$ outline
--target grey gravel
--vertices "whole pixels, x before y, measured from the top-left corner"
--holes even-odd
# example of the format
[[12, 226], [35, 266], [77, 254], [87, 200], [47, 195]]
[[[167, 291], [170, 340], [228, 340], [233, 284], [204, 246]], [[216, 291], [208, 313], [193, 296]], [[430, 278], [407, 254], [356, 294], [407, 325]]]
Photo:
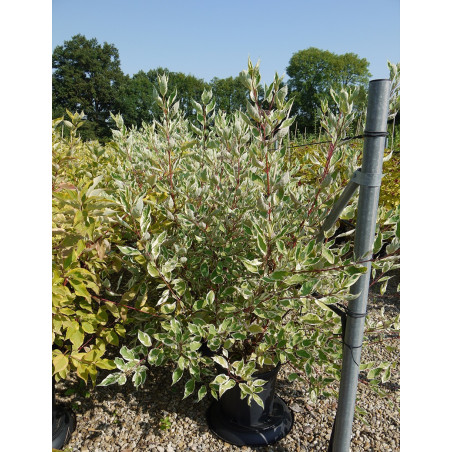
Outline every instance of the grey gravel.
[[[56, 383], [56, 400], [74, 408], [77, 421], [76, 429], [66, 447], [64, 452], [130, 452], [141, 451], [164, 452], [203, 451], [282, 451], [299, 452], [327, 450], [337, 404], [336, 398], [320, 399], [314, 405], [310, 400], [307, 391], [302, 382], [288, 383], [285, 378], [291, 371], [282, 367], [278, 377], [277, 392], [293, 410], [294, 424], [290, 433], [275, 445], [259, 448], [233, 446], [217, 438], [209, 430], [204, 415], [212, 399], [206, 397], [197, 404], [192, 397], [182, 401], [185, 381], [181, 381], [171, 387], [171, 368], [153, 368], [144, 386], [137, 391], [129, 381], [123, 386], [96, 387], [90, 391], [90, 397], [86, 398], [79, 394], [64, 396], [65, 389], [76, 386], [76, 379]], [[378, 360], [396, 362], [397, 366], [392, 373], [391, 382], [383, 384], [388, 395], [381, 397], [371, 390], [365, 379], [361, 379], [358, 386], [357, 405], [368, 413], [354, 417], [351, 451], [395, 452], [400, 450], [399, 373], [399, 338], [390, 336], [383, 341], [363, 348], [361, 361]], [[399, 301], [394, 289], [398, 281], [397, 275], [391, 282], [387, 295], [381, 296], [371, 291], [368, 306], [369, 318], [382, 321], [381, 307], [385, 307], [385, 318], [397, 315], [399, 311]], [[164, 431], [158, 426], [165, 416], [170, 419], [170, 428]], [[385, 345], [395, 346], [395, 351], [386, 351]], [[105, 374], [99, 374], [99, 382]]]

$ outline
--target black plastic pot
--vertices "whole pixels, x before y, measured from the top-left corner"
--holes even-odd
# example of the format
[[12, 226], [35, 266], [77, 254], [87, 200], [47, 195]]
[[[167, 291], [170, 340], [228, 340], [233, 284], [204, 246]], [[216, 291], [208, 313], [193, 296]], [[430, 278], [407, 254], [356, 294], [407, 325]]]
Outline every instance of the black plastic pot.
[[61, 449], [69, 440], [72, 433], [75, 429], [75, 415], [71, 410], [55, 403], [55, 382], [52, 377], [52, 449]]
[[275, 443], [288, 434], [293, 424], [293, 415], [284, 401], [275, 394], [275, 387], [280, 364], [272, 370], [254, 376], [267, 381], [259, 395], [263, 400], [264, 408], [260, 407], [253, 399], [250, 407], [246, 398], [240, 399], [240, 389], [238, 385], [224, 393], [220, 399], [212, 403], [207, 412], [207, 422], [212, 432], [220, 438], [234, 445], [241, 446], [263, 446]]

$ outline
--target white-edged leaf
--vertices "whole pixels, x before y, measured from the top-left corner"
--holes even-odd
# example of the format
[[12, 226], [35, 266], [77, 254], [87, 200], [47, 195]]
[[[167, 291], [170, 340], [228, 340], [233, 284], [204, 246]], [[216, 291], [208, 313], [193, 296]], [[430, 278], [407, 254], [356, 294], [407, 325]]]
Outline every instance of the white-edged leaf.
[[159, 271], [157, 269], [154, 264], [150, 263], [148, 263], [147, 266], [147, 270], [149, 274], [153, 277], [159, 277], [160, 275]]
[[142, 344], [146, 346], [146, 347], [150, 347], [152, 343], [150, 336], [146, 333], [139, 330], [138, 333], [138, 338]]
[[132, 350], [130, 350], [125, 346], [124, 346], [120, 348], [120, 353], [123, 358], [128, 361], [131, 361], [136, 359], [136, 357]]
[[226, 359], [224, 357], [220, 356], [215, 356], [212, 358], [214, 362], [215, 362], [224, 368], [228, 369], [228, 363]]
[[322, 247], [322, 255], [330, 264], [334, 264], [334, 256], [330, 249], [326, 248], [327, 247]]
[[258, 394], [253, 394], [252, 397], [255, 402], [261, 407], [264, 409], [264, 404], [261, 398]]
[[107, 376], [98, 386], [107, 386], [118, 382], [119, 378], [123, 375], [122, 372], [116, 372]]
[[196, 379], [192, 378], [186, 382], [185, 387], [183, 399], [184, 399], [193, 393], [193, 392], [195, 388], [195, 380]]
[[205, 385], [203, 385], [199, 388], [198, 393], [198, 402], [203, 399], [206, 395], [207, 393], [207, 389]]
[[181, 378], [183, 374], [183, 370], [178, 367], [172, 374], [172, 385], [173, 385], [178, 382]]
[[145, 383], [147, 372], [147, 368], [144, 366], [140, 366], [135, 372], [132, 378], [134, 384], [136, 388]]
[[126, 364], [122, 358], [116, 357], [114, 360], [114, 362], [117, 368], [122, 371], [125, 369]]
[[242, 262], [248, 271], [252, 273], [258, 273], [258, 267], [254, 265], [251, 264], [250, 261], [246, 260], [247, 259], [242, 259]]
[[121, 246], [117, 245], [118, 249], [125, 255], [130, 256], [134, 256], [141, 255], [140, 251], [131, 247], [127, 246]]
[[219, 396], [221, 397], [227, 390], [231, 389], [235, 386], [236, 382], [234, 380], [230, 379], [219, 386]]

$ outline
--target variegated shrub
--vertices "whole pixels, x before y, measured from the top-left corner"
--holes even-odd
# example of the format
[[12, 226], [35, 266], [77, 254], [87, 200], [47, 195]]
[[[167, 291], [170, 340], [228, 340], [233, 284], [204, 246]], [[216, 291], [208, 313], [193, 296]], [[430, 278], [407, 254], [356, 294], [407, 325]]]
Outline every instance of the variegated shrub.
[[[116, 189], [106, 189], [103, 195], [114, 204], [118, 222], [129, 234], [129, 241], [117, 247], [129, 269], [142, 277], [137, 293], [147, 293], [144, 312], [135, 322], [130, 342], [115, 360], [117, 371], [110, 374], [101, 384], [124, 383], [130, 374], [136, 386], [144, 383], [148, 366], [173, 363], [172, 383], [186, 375], [185, 397], [195, 392], [200, 401], [209, 391], [216, 397], [238, 384], [243, 396], [260, 404], [261, 381], [252, 374], [280, 363], [294, 369], [289, 379], [302, 378], [310, 385], [312, 398], [328, 393], [328, 384], [340, 377], [340, 360], [342, 351], [340, 318], [326, 305], [350, 300], [349, 288], [366, 269], [354, 260], [352, 242], [334, 240], [335, 227], [326, 232], [323, 240], [316, 240], [320, 226], [340, 193], [344, 183], [342, 159], [355, 162], [354, 151], [340, 143], [353, 119], [353, 94], [345, 90], [335, 94], [336, 108], [334, 113], [325, 106], [322, 124], [331, 139], [320, 172], [316, 167], [318, 159], [305, 160], [303, 170], [313, 171], [314, 178], [309, 183], [300, 176], [300, 164], [288, 158], [284, 139], [294, 119], [289, 117], [292, 102], [286, 100], [287, 90], [277, 73], [269, 86], [264, 86], [260, 97], [260, 69], [250, 63], [240, 76], [250, 92], [246, 111], [227, 116], [220, 111], [216, 116], [211, 92], [204, 91], [201, 104], [192, 103], [197, 115], [197, 124], [188, 124], [179, 108], [177, 93], [167, 93], [167, 78], [162, 74], [154, 94], [162, 113], [160, 119], [139, 129], [126, 130], [120, 117], [115, 117], [119, 129], [114, 132], [115, 150], [126, 158], [111, 174]], [[381, 245], [396, 238], [396, 224], [378, 236]], [[389, 268], [396, 262], [389, 259]], [[347, 169], [350, 176], [355, 168]]]

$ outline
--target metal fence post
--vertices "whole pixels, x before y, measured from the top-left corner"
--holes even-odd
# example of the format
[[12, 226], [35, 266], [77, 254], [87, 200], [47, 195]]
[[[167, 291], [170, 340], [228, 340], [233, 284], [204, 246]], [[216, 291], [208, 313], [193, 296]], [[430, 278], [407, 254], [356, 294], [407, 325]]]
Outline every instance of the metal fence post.
[[[366, 126], [360, 182], [357, 219], [355, 235], [355, 260], [360, 261], [371, 258], [375, 234], [383, 157], [387, 127], [387, 122], [391, 81], [387, 79], [380, 79], [370, 81], [368, 100]], [[349, 452], [350, 448], [354, 412], [357, 390], [363, 336], [371, 270], [371, 262], [366, 262], [367, 270], [351, 288], [350, 293], [358, 296], [349, 303], [347, 313], [338, 406], [332, 436], [333, 452]]]

